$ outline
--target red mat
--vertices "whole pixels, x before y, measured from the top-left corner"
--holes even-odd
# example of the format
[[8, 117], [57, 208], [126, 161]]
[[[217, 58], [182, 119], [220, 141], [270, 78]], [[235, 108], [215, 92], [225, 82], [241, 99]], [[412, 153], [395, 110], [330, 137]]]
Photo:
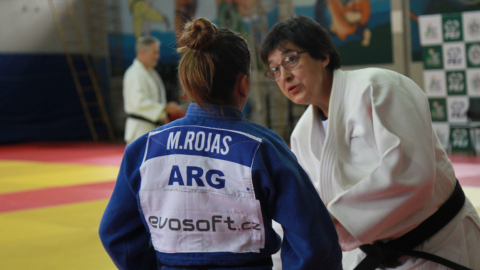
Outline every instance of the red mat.
[[111, 196], [115, 183], [114, 181], [100, 183], [77, 185], [72, 186], [48, 188], [35, 190], [11, 193], [4, 194], [0, 194], [0, 213], [5, 212], [15, 211], [38, 208], [55, 206], [68, 204], [109, 198]]
[[125, 144], [114, 144], [85, 142], [59, 142], [54, 143], [32, 143], [13, 145], [6, 145], [0, 146], [0, 160], [12, 160], [35, 161], [47, 162], [66, 163], [105, 165], [120, 165], [125, 148]]
[[[104, 165], [120, 165], [125, 148], [125, 144], [115, 144], [84, 142], [68, 142], [64, 143], [31, 143], [15, 145], [8, 145], [0, 146], [0, 160], [15, 160], [66, 163]], [[0, 212], [5, 212], [60, 205], [95, 200], [110, 198], [114, 185], [114, 181], [99, 183], [50, 188], [3, 194], [0, 195]], [[480, 157], [462, 156], [449, 156], [454, 165], [456, 174], [462, 186], [467, 186], [480, 187]]]

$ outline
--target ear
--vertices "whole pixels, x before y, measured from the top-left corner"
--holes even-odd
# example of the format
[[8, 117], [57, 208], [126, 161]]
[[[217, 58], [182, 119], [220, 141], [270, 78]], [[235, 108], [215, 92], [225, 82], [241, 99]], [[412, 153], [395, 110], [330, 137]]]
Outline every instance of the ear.
[[236, 107], [242, 111], [248, 99], [248, 96], [250, 92], [250, 79], [247, 75], [241, 74], [237, 77], [237, 79], [234, 91], [234, 96], [236, 104]]
[[322, 67], [325, 68], [330, 62], [330, 56], [329, 54], [325, 54], [325, 60], [322, 61]]
[[246, 75], [241, 74], [238, 78], [236, 84], [237, 84], [236, 86], [238, 93], [239, 96], [244, 97], [248, 97], [249, 93], [249, 89], [250, 87], [249, 83], [250, 83], [248, 76]]

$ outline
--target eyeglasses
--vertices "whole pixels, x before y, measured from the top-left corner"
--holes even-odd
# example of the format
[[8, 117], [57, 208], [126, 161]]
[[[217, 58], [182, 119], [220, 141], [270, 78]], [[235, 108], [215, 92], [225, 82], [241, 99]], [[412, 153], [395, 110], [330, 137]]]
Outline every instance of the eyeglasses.
[[292, 70], [293, 69], [298, 65], [299, 59], [297, 55], [303, 53], [308, 52], [306, 51], [302, 51], [298, 52], [294, 51], [294, 52], [289, 53], [282, 61], [279, 65], [272, 67], [267, 71], [265, 72], [265, 76], [271, 81], [276, 81], [280, 76], [280, 65], [284, 67], [284, 69], [288, 70]]

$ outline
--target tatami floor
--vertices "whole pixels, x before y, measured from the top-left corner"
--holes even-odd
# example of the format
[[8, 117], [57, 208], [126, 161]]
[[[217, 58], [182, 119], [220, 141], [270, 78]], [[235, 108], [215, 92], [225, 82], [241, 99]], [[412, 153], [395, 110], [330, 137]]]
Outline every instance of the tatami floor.
[[[116, 269], [101, 245], [97, 232], [100, 219], [114, 185], [125, 146], [99, 143], [31, 143], [27, 144], [0, 146], [0, 270], [22, 270], [26, 269], [45, 270], [59, 269], [78, 270], [94, 269], [99, 270]], [[480, 212], [480, 157], [451, 156], [457, 175], [467, 195]]]

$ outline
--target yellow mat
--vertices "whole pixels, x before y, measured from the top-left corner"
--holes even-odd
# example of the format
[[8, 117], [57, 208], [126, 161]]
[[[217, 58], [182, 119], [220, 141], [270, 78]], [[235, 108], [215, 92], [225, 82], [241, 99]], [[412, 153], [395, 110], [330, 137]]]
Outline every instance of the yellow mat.
[[[25, 269], [46, 270], [58, 269], [77, 270], [104, 270], [117, 269], [112, 262], [103, 248], [98, 235], [98, 228], [100, 220], [109, 199], [103, 199], [88, 202], [76, 203], [44, 208], [0, 213], [0, 270], [21, 270]], [[20, 161], [0, 161], [0, 193], [4, 193], [43, 188], [111, 181], [116, 179], [118, 172], [119, 166], [66, 164]], [[480, 187], [463, 187], [466, 195], [480, 213]]]
[[0, 189], [0, 193], [8, 193], [43, 188], [83, 184], [94, 183], [99, 182], [112, 181], [116, 179], [119, 171], [119, 166], [94, 165], [72, 164], [68, 164], [24, 161], [8, 161], [2, 160], [0, 163], [0, 176], [1, 182]]
[[109, 200], [99, 200], [93, 202], [73, 204], [39, 209], [4, 213], [0, 214], [0, 270], [22, 270], [26, 269], [45, 270], [59, 269], [78, 270], [102, 270], [117, 269], [112, 262], [103, 248], [98, 235], [98, 228], [101, 216]]

